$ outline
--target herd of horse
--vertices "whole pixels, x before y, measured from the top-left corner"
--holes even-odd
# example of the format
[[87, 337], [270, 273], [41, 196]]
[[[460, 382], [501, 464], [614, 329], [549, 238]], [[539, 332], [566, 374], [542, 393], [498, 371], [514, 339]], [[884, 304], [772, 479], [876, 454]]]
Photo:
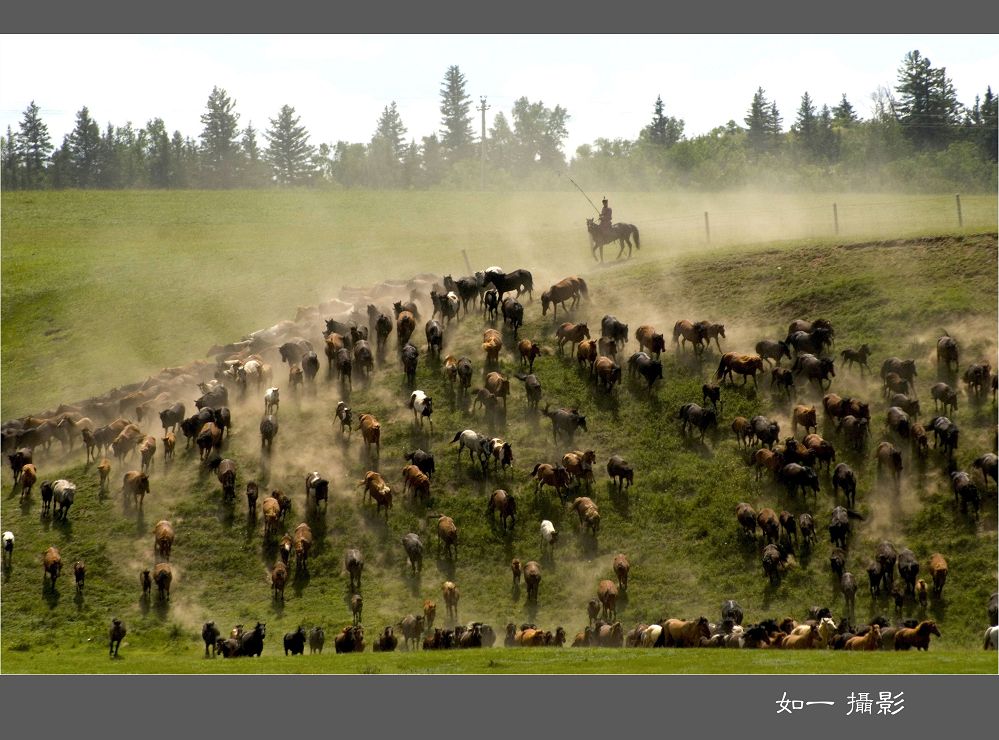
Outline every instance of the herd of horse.
[[[639, 347], [626, 361], [631, 379], [644, 379], [650, 396], [658, 383], [665, 383], [664, 360], [676, 361], [679, 373], [702, 374], [702, 397], [681, 404], [675, 417], [680, 423], [679, 433], [685, 439], [696, 430], [699, 445], [705, 445], [705, 434], [716, 435], [724, 418], [723, 387], [727, 395], [747, 395], [743, 389], [751, 377], [755, 388], [758, 377], [770, 369], [772, 397], [775, 407], [794, 393], [823, 393], [824, 433], [840, 435], [845, 444], [821, 437], [815, 407], [800, 404], [792, 410], [794, 435], [800, 423], [807, 434], [802, 442], [791, 436], [781, 440], [779, 422], [760, 414], [750, 419], [736, 416], [730, 421], [741, 452], [757, 471], [757, 480], [767, 471], [776, 487], [772, 489], [761, 483], [761, 498], [786, 492], [785, 505], [799, 509], [798, 498], [807, 506], [808, 491], [816, 502], [823, 480], [829, 480], [835, 500], [843, 489], [847, 506], [833, 508], [829, 528], [833, 549], [830, 563], [838, 594], [843, 596], [847, 614], [827, 636], [819, 638], [821, 617], [790, 626], [789, 630], [754, 627], [743, 629], [740, 622], [725, 618], [715, 625], [702, 618], [683, 625], [690, 635], [690, 647], [831, 646], [839, 635], [845, 649], [867, 649], [884, 645], [884, 632], [894, 630], [896, 650], [911, 642], [907, 630], [940, 634], [936, 626], [872, 624], [865, 629], [855, 624], [853, 606], [857, 579], [845, 568], [848, 558], [859, 564], [859, 554], [849, 550], [851, 521], [864, 520], [856, 511], [857, 476], [845, 460], [831, 469], [839, 454], [855, 462], [866, 454], [867, 437], [872, 435], [871, 403], [826, 392], [835, 378], [835, 357], [828, 355], [837, 337], [830, 321], [793, 321], [783, 339], [764, 339], [755, 344], [755, 352], [724, 351], [722, 340], [729, 341], [724, 324], [707, 321], [678, 320], [672, 329], [673, 360], [668, 360], [669, 348], [665, 335], [648, 322], [631, 334], [628, 325], [609, 313], [602, 317], [599, 337], [592, 337], [586, 322], [558, 321], [558, 306], [572, 319], [594, 300], [585, 279], [574, 275], [556, 282], [541, 293], [540, 324], [531, 324], [547, 336], [510, 342], [524, 324], [524, 306], [518, 301], [525, 293], [531, 302], [535, 288], [532, 274], [524, 268], [507, 273], [494, 266], [472, 276], [455, 279], [448, 275], [428, 292], [433, 311], [425, 326], [426, 348], [421, 351], [413, 341], [421, 314], [417, 300], [396, 300], [391, 310], [383, 310], [373, 303], [367, 306], [367, 326], [356, 320], [328, 318], [322, 330], [330, 388], [340, 390], [340, 400], [333, 414], [345, 446], [353, 429], [359, 430], [365, 447], [361, 460], [369, 469], [357, 486], [363, 488], [361, 507], [367, 498], [375, 504], [375, 517], [384, 513], [386, 526], [393, 506], [392, 483], [380, 470], [382, 424], [369, 409], [355, 415], [347, 403], [353, 389], [352, 370], [359, 367], [364, 385], [375, 383], [384, 375], [389, 339], [395, 330], [407, 408], [413, 412], [411, 434], [428, 448], [432, 445], [434, 401], [431, 393], [415, 386], [428, 375], [419, 373], [421, 358], [434, 358], [453, 408], [460, 409], [459, 400], [473, 401], [464, 413], [474, 420], [480, 405], [484, 411], [483, 421], [492, 429], [506, 425], [506, 410], [511, 391], [508, 375], [503, 372], [505, 351], [513, 350], [514, 362], [530, 374], [516, 373], [516, 378], [523, 381], [529, 413], [550, 421], [553, 447], [563, 440], [572, 447], [576, 433], [588, 433], [587, 416], [578, 408], [547, 404], [542, 410], [538, 404], [551, 385], [557, 385], [557, 372], [547, 359], [535, 375], [534, 361], [544, 355], [541, 346], [553, 347], [558, 356], [553, 363], [573, 362], [593, 383], [595, 395], [612, 396], [625, 379], [617, 357], [633, 338]], [[128, 407], [119, 403], [117, 412], [159, 398], [159, 416], [164, 432], [164, 456], [167, 441], [178, 428], [199, 451], [199, 464], [215, 473], [221, 488], [223, 506], [233, 507], [239, 469], [238, 460], [223, 456], [232, 424], [231, 406], [249, 416], [253, 389], [262, 394], [263, 408], [260, 424], [262, 460], [281, 453], [281, 404], [289, 393], [298, 405], [306, 401], [321, 383], [319, 355], [312, 340], [287, 335], [284, 342], [273, 347], [273, 356], [243, 348], [218, 355], [212, 378], [199, 382], [198, 412], [187, 418], [179, 384], [151, 384], [141, 389], [141, 398], [131, 395]], [[892, 357], [885, 359], [880, 372], [885, 398], [891, 401], [885, 412], [885, 439], [878, 443], [874, 458], [880, 475], [883, 468], [890, 472], [897, 491], [905, 457], [913, 468], [932, 462], [927, 439], [933, 434], [936, 457], [952, 483], [956, 506], [978, 518], [982, 496], [991, 491], [989, 481], [996, 482], [996, 455], [988, 453], [978, 458], [970, 472], [959, 470], [956, 459], [959, 435], [957, 425], [947, 417], [935, 416], [925, 428], [918, 422], [919, 408], [915, 394], [916, 360]], [[115, 450], [119, 464], [123, 466], [131, 450], [156, 450], [155, 437], [125, 417], [100, 425], [90, 418], [107, 414], [107, 400], [101, 399], [92, 404], [61, 407], [57, 413], [5, 422], [3, 439], [15, 476], [15, 485], [26, 469], [35, 478], [35, 451], [47, 451], [52, 439], [64, 439], [56, 430], [72, 429], [86, 441], [100, 435], [100, 443], [88, 444], [88, 466], [91, 452]], [[793, 554], [813, 550], [816, 515], [806, 511], [795, 517], [790, 511], [765, 506], [758, 512], [742, 501], [737, 508], [738, 528], [759, 547], [764, 574], [773, 588], [777, 588]], [[579, 514], [579, 537], [597, 542], [600, 532], [600, 511], [591, 497], [595, 495], [593, 470], [596, 459], [594, 450], [571, 450], [554, 462], [536, 462], [532, 473], [539, 496], [546, 484], [557, 490], [561, 502]], [[407, 453], [404, 494], [412, 491], [411, 504], [422, 518], [436, 519], [438, 550], [452, 564], [458, 557], [459, 522], [439, 511], [426, 511], [433, 500], [436, 509], [448, 500], [432, 498], [432, 488], [442, 488], [434, 476], [436, 468], [432, 451], [420, 449]], [[451, 440], [460, 463], [465, 449], [474, 468], [481, 466], [483, 479], [488, 479], [491, 461], [493, 474], [505, 477], [514, 466], [513, 446], [509, 440], [471, 428], [457, 431]], [[622, 644], [656, 646], [680, 646], [679, 637], [670, 637], [674, 620], [663, 619], [659, 625], [640, 625], [626, 637], [619, 622], [609, 621], [595, 625], [592, 618], [577, 642], [583, 645]], [[296, 550], [296, 569], [305, 569], [313, 534], [304, 521], [287, 540], [269, 570], [273, 598], [284, 600], [284, 585], [289, 576], [288, 554]], [[485, 327], [482, 342], [483, 388], [471, 389], [476, 361], [467, 356], [442, 355], [449, 344], [456, 349], [460, 344], [460, 327], [467, 322], [474, 309], [481, 309]], [[948, 383], [958, 376], [960, 355], [957, 340], [945, 334], [938, 344], [938, 381], [933, 390], [933, 401], [948, 403], [956, 412], [958, 391]], [[292, 509], [289, 496], [276, 489], [262, 501], [264, 544], [275, 541], [286, 512]], [[307, 474], [305, 485], [306, 515], [325, 518], [328, 510], [318, 504], [327, 501], [332, 483], [317, 471]], [[968, 398], [974, 403], [982, 403], [990, 383], [995, 390], [995, 379], [987, 362], [967, 366], [963, 377]], [[489, 498], [488, 516], [499, 510], [503, 533], [518, 525], [516, 495], [500, 488]], [[612, 454], [607, 465], [608, 476], [620, 492], [634, 482], [634, 470], [619, 454]], [[423, 541], [417, 532], [409, 532], [401, 541], [414, 575], [422, 566]], [[850, 369], [856, 366], [862, 379], [869, 371], [870, 347], [842, 349], [840, 356]], [[140, 471], [128, 471], [125, 479], [129, 490], [140, 483], [142, 496], [149, 492], [149, 479], [145, 463]], [[247, 481], [247, 513], [255, 527], [258, 481]], [[556, 532], [550, 520], [542, 522], [542, 544], [553, 559]], [[637, 228], [618, 223], [622, 252], [631, 235], [639, 247]], [[276, 361], [288, 365], [288, 383], [272, 386]], [[896, 602], [900, 618], [903, 602], [917, 600], [916, 581]], [[153, 564], [169, 576], [170, 552], [156, 546], [161, 563]], [[531, 596], [537, 601], [540, 569], [532, 572]], [[872, 600], [881, 597], [880, 583], [889, 577], [880, 569], [877, 591], [872, 583]], [[719, 365], [705, 365], [708, 354], [717, 349]], [[100, 466], [103, 491], [109, 462], [106, 457]], [[496, 307], [502, 306], [503, 324], [497, 329]], [[160, 529], [169, 528], [172, 545], [173, 527], [165, 520], [156, 525]], [[73, 484], [62, 479], [55, 484], [62, 492]], [[605, 582], [601, 580], [599, 598], [605, 603]], [[599, 240], [591, 227], [595, 258]], [[604, 603], [605, 618], [612, 620], [617, 616], [613, 609], [608, 613]], [[523, 625], [517, 634], [536, 629], [531, 625]], [[135, 507], [141, 510], [142, 500], [136, 492]], [[368, 341], [373, 334], [378, 342], [373, 350]], [[762, 541], [755, 538], [757, 526], [763, 531]], [[65, 520], [69, 505], [58, 510]], [[38, 428], [51, 428], [46, 439]], [[478, 634], [481, 629], [468, 627], [468, 634]], [[44, 481], [43, 492], [52, 489], [50, 482]], [[553, 324], [545, 326], [551, 308]], [[942, 598], [942, 589], [933, 593], [935, 599]], [[169, 599], [169, 579], [163, 597]], [[551, 380], [542, 391], [541, 379]], [[360, 615], [359, 592], [355, 617]], [[237, 390], [231, 397], [226, 384]], [[356, 586], [351, 572], [351, 594]], [[909, 563], [905, 577], [914, 572]], [[805, 535], [799, 545], [798, 531]], [[781, 366], [786, 357], [790, 368]], [[359, 570], [356, 589], [360, 591]], [[293, 642], [301, 643], [301, 634]]]

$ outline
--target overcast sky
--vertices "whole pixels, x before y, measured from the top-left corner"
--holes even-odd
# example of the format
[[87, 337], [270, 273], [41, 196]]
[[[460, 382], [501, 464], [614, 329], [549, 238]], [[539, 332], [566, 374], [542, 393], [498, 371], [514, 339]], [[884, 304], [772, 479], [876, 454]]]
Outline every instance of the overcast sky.
[[[235, 101], [241, 127], [251, 122], [261, 132], [285, 103], [295, 108], [315, 144], [340, 140], [368, 142], [383, 107], [395, 100], [410, 138], [418, 140], [440, 128], [439, 89], [448, 65], [460, 66], [475, 104], [487, 96], [487, 126], [497, 111], [508, 113], [518, 96], [566, 108], [570, 115], [566, 154], [598, 137], [634, 138], [650, 118], [656, 95], [662, 95], [668, 114], [683, 120], [688, 138], [734, 119], [741, 126], [757, 86], [777, 104], [786, 128], [792, 124], [802, 95], [806, 90], [818, 105], [836, 105], [844, 92], [862, 118], [871, 114], [871, 94], [880, 86], [894, 87], [904, 54], [918, 48], [934, 67], [945, 67], [961, 102], [969, 105], [991, 85], [995, 90], [999, 65], [999, 35], [976, 35], [578, 36], [261, 36], [0, 35], [0, 132], [16, 128], [28, 103], [36, 100], [56, 146], [72, 128], [76, 112], [85, 104], [99, 124], [144, 126], [151, 118], [162, 117], [168, 129], [197, 139], [201, 129], [200, 118], [213, 85], [223, 87]], [[480, 119], [475, 111], [474, 130], [479, 131]]]

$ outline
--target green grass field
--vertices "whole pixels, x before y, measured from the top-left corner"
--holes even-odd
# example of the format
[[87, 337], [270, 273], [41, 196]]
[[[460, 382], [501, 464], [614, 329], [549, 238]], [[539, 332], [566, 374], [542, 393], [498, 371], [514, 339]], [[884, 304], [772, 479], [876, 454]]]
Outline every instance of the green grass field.
[[[3, 575], [0, 657], [4, 672], [514, 672], [821, 673], [996, 672], [996, 655], [981, 653], [987, 596], [996, 589], [996, 495], [989, 493], [977, 524], [957, 512], [937, 454], [921, 469], [908, 455], [901, 493], [879, 486], [871, 459], [839, 451], [860, 475], [857, 509], [867, 518], [855, 526], [848, 565], [864, 586], [856, 601], [858, 619], [894, 610], [887, 602], [873, 603], [866, 591], [865, 563], [881, 538], [912, 549], [924, 566], [932, 551], [945, 553], [951, 570], [944, 597], [926, 610], [944, 633], [927, 655], [684, 651], [551, 650], [278, 658], [282, 633], [322, 623], [332, 653], [332, 632], [350, 622], [342, 550], [356, 545], [366, 554], [364, 622], [370, 637], [432, 597], [440, 603], [440, 583], [450, 577], [462, 590], [459, 619], [489, 621], [500, 634], [508, 621], [565, 626], [570, 638], [586, 623], [585, 606], [620, 551], [632, 562], [631, 587], [618, 612], [626, 628], [664, 616], [717, 618], [722, 599], [737, 598], [750, 620], [804, 614], [814, 603], [844, 610], [829, 578], [827, 520], [833, 501], [825, 474], [818, 500], [795, 498], [754, 476], [727, 428], [734, 415], [772, 414], [790, 434], [789, 404], [761, 388], [724, 388], [721, 430], [702, 444], [681, 437], [675, 411], [686, 401], [700, 402], [700, 386], [717, 365], [717, 349], [701, 363], [667, 350], [664, 381], [652, 396], [627, 382], [607, 398], [572, 363], [553, 354], [553, 322], [532, 302], [521, 332], [549, 349], [534, 367], [552, 405], [578, 406], [587, 416], [589, 432], [578, 435], [574, 446], [598, 452], [595, 498], [603, 516], [598, 538], [583, 533], [549, 490], [535, 498], [529, 472], [536, 462], [555, 462], [569, 445], [552, 445], [549, 422], [526, 414], [521, 385], [515, 381], [505, 427], [494, 430], [513, 444], [516, 469], [501, 481], [457, 461], [449, 441], [459, 429], [486, 427], [452, 402], [438, 366], [422, 354], [416, 384], [436, 398], [432, 439], [413, 429], [402, 372], [391, 353], [368, 388], [357, 382], [349, 400], [353, 410], [373, 412], [384, 424], [380, 469], [398, 489], [403, 450], [424, 446], [438, 457], [430, 510], [453, 516], [461, 532], [457, 563], [435, 557], [432, 521], [398, 495], [388, 523], [360, 502], [356, 482], [368, 468], [357, 433], [345, 444], [329, 423], [341, 390], [321, 372], [316, 396], [282, 402], [280, 431], [270, 465], [262, 465], [258, 444], [259, 398], [233, 404], [235, 430], [223, 453], [239, 465], [239, 492], [251, 478], [293, 495], [288, 530], [307, 517], [317, 538], [308, 575], [289, 584], [284, 605], [272, 602], [266, 573], [275, 558], [240, 496], [234, 508], [223, 506], [217, 480], [183, 450], [168, 468], [158, 456], [142, 513], [125, 507], [119, 492], [123, 469], [114, 465], [110, 494], [99, 493], [96, 472], [79, 451], [36, 457], [41, 478], [68, 477], [78, 483], [78, 498], [65, 525], [41, 517], [38, 499], [21, 506], [8, 469], [3, 470], [2, 526], [18, 535], [13, 568]], [[212, 193], [50, 193], [5, 195], [3, 205], [3, 418], [40, 411], [202, 356], [209, 346], [294, 316], [295, 309], [334, 296], [338, 287], [427, 272], [465, 273], [459, 250], [466, 249], [475, 269], [495, 263], [532, 269], [540, 286], [577, 271], [590, 283], [592, 300], [572, 317], [596, 327], [604, 313], [667, 330], [681, 317], [725, 322], [724, 350], [750, 351], [760, 338], [782, 336], [792, 318], [825, 316], [837, 327], [837, 349], [870, 343], [874, 370], [887, 355], [917, 358], [918, 389], [927, 417], [935, 338], [945, 329], [961, 341], [962, 364], [996, 354], [995, 209], [972, 229], [967, 201], [964, 231], [939, 223], [864, 232], [865, 239], [752, 239], [746, 245], [671, 243], [666, 226], [655, 226], [656, 196], [636, 196], [628, 219], [643, 225], [642, 248], [631, 262], [596, 269], [578, 228], [579, 204], [563, 195]], [[741, 539], [733, 513], [737, 501], [816, 515], [820, 537], [812, 553], [799, 551], [778, 588], [769, 588], [759, 564], [759, 545]], [[202, 661], [199, 630], [206, 618], [222, 626], [266, 620], [269, 636], [262, 661]], [[172, 560], [175, 576], [170, 605], [140, 601], [137, 573], [153, 564], [151, 527], [161, 518], [169, 518], [179, 533]], [[539, 558], [537, 522], [550, 518], [563, 535], [554, 563], [546, 562], [537, 606], [510, 587], [509, 560]], [[962, 396], [960, 468], [992, 447], [996, 412], [991, 397], [977, 405]], [[839, 368], [831, 390], [872, 400], [874, 442], [880, 439], [884, 408], [876, 381]], [[447, 338], [446, 352], [472, 357], [480, 385], [482, 318], [472, 316]], [[519, 505], [516, 529], [506, 535], [484, 517], [485, 501], [497, 486], [515, 494]], [[306, 512], [301, 480], [314, 469], [334, 480], [327, 516]], [[636, 485], [621, 496], [610, 488], [602, 467], [610, 454], [622, 454], [636, 469]], [[421, 577], [410, 577], [399, 540], [408, 531], [422, 532], [428, 554]], [[43, 589], [39, 554], [51, 543], [60, 547], [66, 567], [54, 594]], [[130, 629], [119, 662], [106, 661], [106, 628], [116, 614]], [[83, 598], [72, 590], [71, 562], [86, 560], [89, 581]], [[679, 212], [708, 208], [688, 196], [673, 199]], [[804, 208], [809, 199], [786, 199], [769, 207]], [[286, 370], [275, 361], [277, 383], [286, 394]], [[506, 349], [500, 362], [505, 373], [518, 364]], [[923, 617], [918, 605], [906, 602], [905, 616]], [[732, 197], [710, 207], [737, 211]]]

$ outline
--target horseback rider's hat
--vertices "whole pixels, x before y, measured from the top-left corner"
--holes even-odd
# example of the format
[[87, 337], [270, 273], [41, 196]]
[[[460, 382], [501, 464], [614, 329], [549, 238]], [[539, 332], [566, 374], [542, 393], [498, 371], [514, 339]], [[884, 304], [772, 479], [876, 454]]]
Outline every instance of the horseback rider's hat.
[[603, 203], [607, 203], [608, 201], [606, 197], [604, 197], [602, 201]]

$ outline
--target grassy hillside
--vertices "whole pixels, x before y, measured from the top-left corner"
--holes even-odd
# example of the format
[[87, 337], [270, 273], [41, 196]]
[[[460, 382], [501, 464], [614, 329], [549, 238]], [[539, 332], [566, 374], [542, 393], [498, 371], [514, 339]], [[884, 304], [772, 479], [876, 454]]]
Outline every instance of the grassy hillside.
[[[228, 342], [294, 315], [298, 305], [314, 305], [335, 296], [343, 285], [364, 285], [386, 278], [404, 279], [421, 272], [465, 274], [464, 249], [474, 269], [493, 264], [528, 264], [551, 279], [593, 268], [583, 220], [593, 213], [578, 192], [545, 193], [239, 192], [60, 191], [2, 194], [0, 285], [3, 311], [0, 400], [5, 418], [37, 412], [59, 401], [84, 398], [200, 357], [212, 344]], [[776, 244], [808, 237], [834, 243], [831, 203], [838, 203], [840, 241], [940, 233], [970, 234], [996, 230], [996, 197], [970, 195], [962, 199], [964, 229], [958, 229], [953, 195], [934, 197], [883, 194], [609, 193], [617, 220], [633, 222], [641, 227], [642, 261], [754, 243]], [[710, 213], [711, 244], [705, 242], [704, 212]]]
[[[534, 366], [551, 405], [576, 406], [587, 415], [589, 432], [577, 435], [575, 447], [597, 451], [598, 473], [593, 494], [603, 516], [598, 538], [582, 532], [548, 488], [536, 498], [529, 472], [536, 462], [556, 462], [569, 445], [552, 445], [549, 422], [526, 413], [521, 385], [515, 381], [505, 421], [493, 431], [513, 444], [516, 468], [504, 478], [456, 461], [450, 439], [464, 427], [488, 431], [480, 411], [473, 416], [452, 400], [437, 365], [422, 354], [416, 384], [436, 398], [433, 436], [422, 436], [402, 404], [408, 393], [393, 352], [367, 388], [358, 381], [348, 399], [355, 412], [372, 412], [384, 423], [380, 469], [398, 490], [403, 451], [420, 445], [438, 456], [430, 511], [448, 514], [459, 524], [460, 544], [456, 563], [435, 557], [432, 519], [398, 495], [387, 523], [361, 500], [356, 483], [369, 466], [356, 432], [348, 442], [333, 430], [332, 410], [345, 393], [322, 372], [315, 396], [282, 401], [280, 434], [268, 466], [258, 454], [259, 398], [233, 404], [235, 429], [224, 453], [239, 463], [239, 500], [225, 507], [215, 476], [199, 468], [196, 453], [180, 451], [171, 466], [158, 456], [143, 511], [126, 508], [119, 492], [122, 469], [115, 464], [110, 493], [99, 494], [96, 472], [78, 451], [38, 459], [41, 478], [68, 477], [78, 483], [78, 497], [66, 525], [41, 517], [38, 498], [21, 507], [7, 468], [3, 473], [3, 527], [18, 535], [13, 569], [3, 575], [1, 657], [6, 672], [202, 671], [199, 625], [210, 618], [220, 624], [268, 622], [267, 656], [277, 654], [281, 635], [299, 625], [325, 625], [330, 651], [332, 632], [350, 621], [343, 549], [358, 546], [366, 555], [364, 621], [370, 636], [433, 597], [443, 615], [439, 584], [448, 577], [461, 587], [460, 619], [503, 624], [528, 620], [547, 628], [564, 624], [571, 638], [586, 622], [585, 607], [618, 551], [629, 554], [632, 585], [618, 612], [626, 627], [665, 616], [717, 618], [722, 599], [739, 599], [749, 620], [803, 614], [815, 603], [844, 611], [829, 576], [826, 525], [834, 501], [824, 475], [819, 500], [792, 498], [766, 481], [757, 482], [727, 428], [734, 415], [771, 414], [789, 434], [788, 402], [772, 398], [766, 386], [725, 388], [720, 432], [701, 443], [680, 437], [676, 411], [683, 402], [700, 400], [700, 386], [717, 367], [717, 348], [701, 364], [670, 349], [665, 356], [665, 379], [652, 396], [627, 382], [608, 396], [553, 350], [553, 321], [528, 301], [521, 336], [536, 338], [548, 351]], [[842, 245], [799, 243], [654, 257], [586, 273], [593, 297], [571, 317], [595, 327], [608, 311], [635, 328], [645, 322], [666, 330], [680, 317], [725, 322], [723, 349], [749, 351], [761, 337], [782, 337], [791, 318], [824, 316], [837, 327], [837, 349], [868, 342], [874, 368], [889, 354], [918, 359], [918, 388], [927, 417], [935, 339], [944, 328], [961, 341], [963, 363], [996, 355], [996, 236], [989, 234]], [[882, 537], [913, 550], [923, 565], [935, 550], [947, 555], [951, 571], [943, 601], [931, 602], [927, 615], [938, 620], [943, 636], [927, 656], [758, 655], [727, 658], [730, 651], [667, 651], [661, 654], [539, 651], [532, 659], [518, 655], [334, 656], [291, 663], [270, 659], [254, 670], [460, 671], [871, 672], [994, 672], [995, 661], [979, 654], [987, 597], [996, 587], [996, 495], [990, 492], [977, 524], [957, 513], [936, 454], [921, 471], [906, 450], [902, 492], [878, 486], [872, 462], [839, 450], [861, 475], [857, 508], [866, 518], [856, 525], [848, 565], [866, 588], [865, 563]], [[260, 522], [248, 521], [242, 489], [252, 479], [293, 496], [287, 529], [308, 518], [317, 539], [308, 575], [289, 584], [284, 605], [273, 603], [266, 575], [277, 551], [262, 539]], [[759, 563], [759, 544], [741, 539], [733, 512], [737, 501], [816, 515], [820, 540], [808, 556], [800, 550], [778, 588], [769, 588]], [[151, 527], [164, 517], [177, 529], [172, 597], [168, 606], [139, 600], [138, 571], [153, 564]], [[563, 535], [553, 563], [546, 560], [538, 605], [511, 588], [509, 559], [539, 559], [538, 521], [550, 518]], [[955, 420], [963, 430], [958, 462], [962, 468], [993, 445], [995, 410], [991, 398], [976, 406], [963, 397]], [[880, 439], [884, 406], [875, 381], [839, 368], [831, 390], [872, 400], [874, 443]], [[482, 319], [473, 315], [448, 336], [445, 352], [472, 357], [480, 385]], [[489, 493], [499, 486], [516, 495], [520, 514], [512, 534], [491, 526], [484, 512]], [[309, 470], [320, 470], [335, 482], [326, 516], [306, 510], [302, 481]], [[611, 454], [622, 454], [636, 469], [636, 485], [619, 496], [609, 485], [602, 467]], [[125, 661], [109, 665], [104, 656], [107, 622], [115, 614], [129, 625]], [[40, 554], [51, 543], [61, 548], [66, 568], [54, 594], [42, 589]], [[428, 554], [421, 577], [411, 577], [399, 540], [409, 530], [423, 534]], [[540, 254], [522, 261], [546, 282], [587, 263], [553, 263]], [[244, 281], [266, 292], [261, 276], [226, 273], [215, 260], [205, 262], [212, 284]], [[184, 333], [155, 332], [195, 356], [212, 341], [201, 326], [197, 348]], [[116, 357], [118, 334], [91, 331], [95, 352], [105, 359]], [[73, 593], [71, 563], [79, 557], [88, 563], [88, 585], [82, 599]], [[858, 618], [893, 611], [888, 603], [872, 604], [865, 587], [857, 597]], [[16, 377], [3, 376], [6, 418], [8, 385], [33, 372], [15, 361]], [[5, 273], [4, 368], [9, 360]], [[518, 363], [505, 349], [501, 367], [511, 375]], [[174, 304], [171, 315], [213, 316]], [[278, 384], [286, 394], [286, 370], [275, 361]], [[48, 388], [46, 406], [67, 399]], [[921, 616], [918, 605], [906, 603], [905, 616]], [[251, 670], [215, 663], [207, 670]], [[290, 306], [315, 297], [292, 294]], [[392, 276], [407, 265], [392, 263]]]

